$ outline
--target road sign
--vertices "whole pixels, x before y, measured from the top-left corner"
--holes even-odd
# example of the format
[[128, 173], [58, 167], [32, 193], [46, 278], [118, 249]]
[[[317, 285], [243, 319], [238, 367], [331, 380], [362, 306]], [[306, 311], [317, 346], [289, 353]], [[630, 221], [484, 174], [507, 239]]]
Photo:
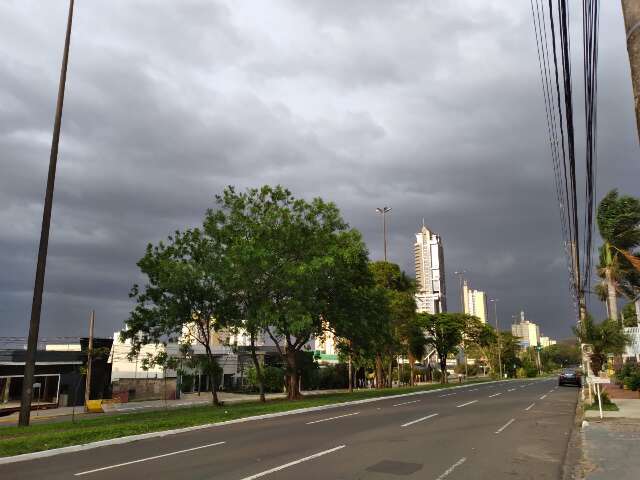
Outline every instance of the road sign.
[[587, 378], [588, 382], [595, 384], [609, 384], [611, 383], [610, 378], [598, 377], [592, 376], [588, 376]]

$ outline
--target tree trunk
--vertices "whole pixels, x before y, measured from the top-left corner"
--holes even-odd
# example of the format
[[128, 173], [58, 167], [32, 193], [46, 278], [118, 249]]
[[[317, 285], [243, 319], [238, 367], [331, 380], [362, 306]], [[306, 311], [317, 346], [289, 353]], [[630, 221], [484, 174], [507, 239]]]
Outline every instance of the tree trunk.
[[446, 363], [447, 359], [446, 360], [446, 355], [444, 356], [439, 355], [440, 359], [441, 377], [441, 383], [444, 384], [448, 383], [448, 376], [446, 367]]
[[392, 381], [393, 379], [392, 374], [393, 360], [393, 356], [391, 356], [390, 359], [389, 369], [388, 382], [388, 387], [391, 388], [392, 388]]
[[250, 350], [253, 363], [256, 370], [256, 378], [258, 383], [260, 398], [260, 402], [265, 403], [266, 401], [264, 390], [264, 384], [262, 367], [260, 364], [258, 357], [256, 353], [255, 342], [255, 335], [251, 332], [250, 339]]
[[212, 402], [215, 407], [220, 405], [217, 394], [217, 386], [216, 371], [217, 363], [213, 355], [209, 346], [207, 345], [206, 351], [209, 365], [208, 366], [208, 375], [211, 384], [210, 388], [212, 395]]
[[410, 386], [414, 386], [414, 367], [415, 359], [412, 353], [409, 350], [407, 357], [409, 362], [410, 368], [410, 379], [409, 384]]
[[349, 393], [353, 393], [353, 377], [352, 362], [352, 358], [351, 354], [349, 354], [348, 361], [348, 389]]
[[612, 319], [618, 321], [617, 301], [617, 297], [616, 290], [611, 267], [605, 267], [605, 278], [607, 286], [607, 298], [608, 316]]
[[376, 373], [375, 371], [376, 379], [376, 388], [382, 388], [383, 372], [381, 355], [378, 353], [376, 353], [375, 361], [376, 365]]
[[297, 368], [297, 364], [296, 351], [292, 349], [288, 348], [286, 353], [286, 357], [288, 366], [288, 400], [296, 400], [301, 398], [299, 386], [299, 376]]

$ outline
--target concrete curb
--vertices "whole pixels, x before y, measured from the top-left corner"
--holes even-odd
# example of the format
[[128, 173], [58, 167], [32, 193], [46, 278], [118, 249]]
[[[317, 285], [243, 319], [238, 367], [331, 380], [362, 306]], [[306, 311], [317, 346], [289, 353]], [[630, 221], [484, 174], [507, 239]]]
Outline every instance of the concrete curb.
[[581, 397], [579, 392], [576, 402], [573, 422], [562, 464], [561, 473], [562, 480], [573, 480], [578, 478], [582, 478], [580, 471], [582, 463], [582, 425], [584, 413], [582, 409]]
[[151, 438], [157, 438], [210, 428], [254, 421], [325, 410], [353, 405], [364, 404], [379, 401], [435, 393], [444, 391], [471, 387], [479, 385], [513, 381], [514, 379], [498, 380], [482, 382], [443, 388], [370, 398], [331, 404], [313, 407], [309, 407], [274, 413], [252, 416], [226, 421], [176, 429], [159, 431], [121, 437], [82, 444], [6, 457], [0, 457], [0, 465], [31, 460], [87, 450], [112, 445], [124, 444]]

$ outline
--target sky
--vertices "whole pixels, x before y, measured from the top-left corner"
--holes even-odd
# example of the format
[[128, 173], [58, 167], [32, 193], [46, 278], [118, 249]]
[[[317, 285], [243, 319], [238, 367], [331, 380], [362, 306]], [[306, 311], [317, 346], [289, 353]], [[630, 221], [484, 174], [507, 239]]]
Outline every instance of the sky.
[[[374, 208], [389, 205], [389, 258], [413, 275], [413, 242], [423, 221], [443, 238], [449, 309], [460, 304], [455, 271], [464, 269], [471, 286], [497, 299], [500, 324], [505, 327], [521, 309], [550, 337], [565, 338], [575, 320], [563, 251], [529, 1], [408, 1], [321, 0], [225, 1], [116, 0], [101, 2], [78, 0], [75, 10], [40, 332], [43, 337], [86, 335], [90, 309], [96, 309], [96, 335], [107, 336], [120, 329], [132, 306], [127, 294], [134, 283], [145, 283], [136, 266], [147, 243], [160, 241], [175, 230], [197, 225], [226, 184], [244, 188], [281, 183], [299, 197], [334, 200], [349, 223], [363, 233], [373, 260], [382, 258], [382, 223]], [[27, 336], [36, 259], [67, 10], [66, 1], [0, 0], [0, 336]], [[598, 198], [611, 188], [639, 196], [639, 153], [623, 21], [619, 2], [601, 2], [598, 123]], [[576, 4], [572, 17], [575, 106], [582, 107], [580, 13]], [[579, 158], [584, 162], [582, 116], [576, 115]], [[594, 299], [594, 313], [602, 310]]]

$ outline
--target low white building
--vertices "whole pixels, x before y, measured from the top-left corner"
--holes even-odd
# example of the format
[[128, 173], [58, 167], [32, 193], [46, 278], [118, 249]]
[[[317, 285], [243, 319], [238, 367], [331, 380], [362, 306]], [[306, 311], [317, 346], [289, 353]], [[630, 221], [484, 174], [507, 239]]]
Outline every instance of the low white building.
[[640, 362], [640, 327], [625, 327], [624, 331], [631, 339], [631, 343], [627, 346], [623, 355], [623, 359], [635, 358]]

